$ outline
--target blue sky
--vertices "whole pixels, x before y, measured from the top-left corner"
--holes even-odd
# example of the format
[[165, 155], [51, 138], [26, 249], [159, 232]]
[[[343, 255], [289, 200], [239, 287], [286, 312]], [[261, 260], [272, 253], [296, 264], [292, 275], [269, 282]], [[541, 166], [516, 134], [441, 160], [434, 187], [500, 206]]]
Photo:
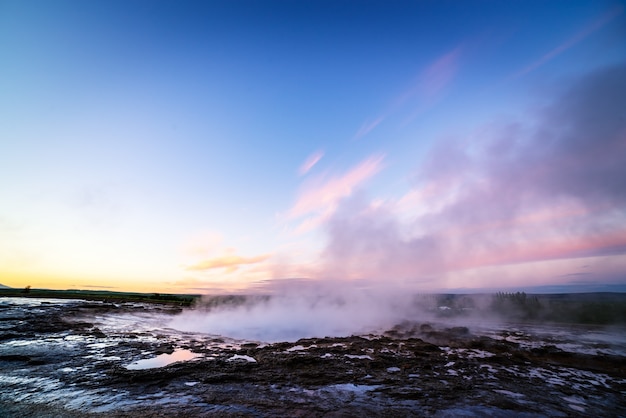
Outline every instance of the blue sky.
[[[575, 108], [559, 124], [548, 120], [572, 93], [580, 97], [582, 110], [592, 105], [588, 86], [600, 83], [610, 91], [621, 91], [620, 74], [626, 55], [626, 20], [623, 2], [606, 1], [433, 2], [326, 2], [10, 1], [0, 2], [0, 284], [65, 288], [106, 287], [131, 290], [190, 291], [235, 290], [294, 277], [410, 283], [417, 288], [449, 288], [563, 284], [580, 272], [588, 281], [625, 282], [626, 213], [620, 207], [623, 189], [607, 187], [621, 177], [623, 117], [614, 107], [577, 130], [589, 127], [588, 142], [618, 150], [589, 189], [558, 181], [559, 172], [547, 173], [538, 184], [522, 180], [528, 172], [562, 163], [556, 156], [571, 154], [583, 179], [595, 178], [597, 164], [578, 158], [575, 138], [547, 146], [565, 134], [555, 132], [579, 114]], [[505, 198], [507, 187], [520, 187], [515, 203]], [[493, 194], [487, 202], [477, 203], [487, 184]], [[620, 98], [598, 102], [597, 106], [618, 107]], [[512, 162], [505, 168], [497, 166], [504, 156]], [[506, 152], [507, 143], [526, 145]], [[442, 259], [435, 266], [422, 260]], [[523, 248], [544, 249], [532, 254]]]

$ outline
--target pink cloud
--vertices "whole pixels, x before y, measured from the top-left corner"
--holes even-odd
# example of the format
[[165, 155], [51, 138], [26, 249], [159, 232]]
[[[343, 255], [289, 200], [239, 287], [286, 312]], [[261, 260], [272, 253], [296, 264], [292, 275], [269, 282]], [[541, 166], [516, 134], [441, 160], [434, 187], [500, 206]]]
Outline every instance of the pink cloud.
[[[323, 223], [328, 239], [317, 274], [323, 278], [333, 277], [372, 280], [427, 282], [445, 287], [445, 278], [454, 273], [491, 267], [503, 267], [528, 263], [538, 266], [543, 263], [560, 260], [571, 266], [580, 258], [626, 258], [626, 134], [626, 122], [622, 114], [626, 104], [626, 64], [594, 72], [574, 84], [548, 106], [528, 125], [516, 122], [483, 131], [481, 137], [469, 143], [463, 138], [439, 143], [424, 160], [414, 179], [414, 187], [398, 201], [379, 201], [375, 206], [364, 194], [335, 194], [335, 208]], [[605, 268], [602, 274], [611, 276]]]
[[542, 66], [564, 52], [573, 47], [603, 27], [623, 12], [624, 8], [620, 5], [613, 8], [594, 20], [573, 36], [560, 45], [545, 54], [539, 59], [533, 62], [513, 75], [512, 78], [516, 78], [527, 74]]
[[354, 139], [358, 139], [366, 135], [378, 126], [385, 118], [385, 116], [381, 116], [372, 121], [368, 121], [363, 124], [356, 133], [353, 138]]
[[287, 219], [300, 221], [293, 231], [297, 234], [302, 234], [316, 229], [323, 225], [333, 214], [340, 200], [353, 194], [355, 190], [361, 186], [369, 179], [382, 169], [383, 155], [375, 155], [366, 159], [342, 175], [329, 178], [321, 177], [314, 179], [303, 187], [295, 203], [287, 213]]
[[[313, 218], [304, 220], [304, 224], [308, 224], [307, 230], [318, 225], [321, 221], [331, 215], [340, 200], [351, 195], [355, 189], [377, 173], [382, 169], [383, 155], [375, 155], [366, 159], [344, 174], [340, 176], [317, 181], [308, 185], [300, 194], [292, 208], [289, 210], [287, 215], [289, 219], [297, 219], [306, 216], [312, 216]], [[300, 232], [303, 232], [301, 225]]]
[[461, 51], [460, 46], [441, 56], [428, 67], [421, 75], [418, 86], [418, 90], [421, 95], [428, 100], [431, 100], [443, 92], [443, 91], [452, 81], [458, 70], [458, 63]]
[[305, 161], [299, 168], [298, 172], [300, 176], [307, 174], [321, 159], [324, 155], [324, 152], [320, 151], [316, 151], [308, 157]]
[[208, 270], [224, 268], [228, 273], [236, 271], [242, 265], [254, 264], [262, 262], [270, 258], [270, 254], [265, 254], [260, 256], [250, 257], [244, 257], [236, 255], [225, 255], [208, 259], [187, 267], [186, 270], [191, 271], [206, 271]]
[[398, 112], [411, 102], [417, 100], [420, 108], [425, 108], [430, 106], [442, 95], [445, 90], [452, 82], [458, 71], [458, 65], [462, 50], [460, 46], [438, 57], [426, 66], [418, 75], [415, 82], [405, 91], [394, 99], [392, 103], [384, 113], [372, 121], [365, 122], [354, 135], [354, 139], [358, 139], [366, 135], [372, 131], [386, 119], [393, 114]]
[[459, 61], [463, 47], [459, 46], [435, 59], [422, 70], [417, 77], [414, 83], [394, 101], [392, 108], [396, 109], [415, 99], [419, 99], [422, 104], [430, 105], [452, 82], [458, 71]]
[[481, 254], [475, 253], [467, 257], [458, 260], [457, 264], [453, 266], [452, 270], [487, 266], [516, 264], [552, 260], [576, 259], [614, 253], [616, 251], [621, 253], [625, 251], [626, 245], [626, 228], [615, 232], [606, 231], [598, 235], [589, 234], [577, 237], [556, 237], [543, 241], [509, 243], [509, 246], [501, 245], [489, 252]]

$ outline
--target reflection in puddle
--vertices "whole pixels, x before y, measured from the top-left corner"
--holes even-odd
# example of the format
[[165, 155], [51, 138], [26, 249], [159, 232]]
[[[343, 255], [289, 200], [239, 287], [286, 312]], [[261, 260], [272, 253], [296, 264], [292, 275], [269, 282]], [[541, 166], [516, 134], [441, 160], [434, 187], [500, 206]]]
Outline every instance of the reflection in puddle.
[[177, 350], [170, 354], [161, 354], [154, 358], [139, 360], [128, 365], [125, 369], [132, 370], [138, 370], [163, 367], [175, 362], [191, 360], [200, 356], [200, 355], [187, 350]]

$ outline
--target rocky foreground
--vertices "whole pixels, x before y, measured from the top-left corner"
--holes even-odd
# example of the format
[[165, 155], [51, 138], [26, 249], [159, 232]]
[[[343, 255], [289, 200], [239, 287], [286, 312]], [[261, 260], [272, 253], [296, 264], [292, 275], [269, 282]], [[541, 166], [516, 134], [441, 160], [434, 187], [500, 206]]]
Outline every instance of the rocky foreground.
[[[179, 308], [147, 304], [0, 298], [0, 417], [82, 417], [87, 416], [118, 417], [210, 416], [243, 417], [327, 416], [331, 417], [372, 416], [498, 417], [573, 416], [626, 416], [626, 360], [622, 342], [604, 338], [582, 344], [575, 337], [593, 332], [607, 337], [605, 330], [576, 328], [535, 335], [526, 328], [515, 326], [488, 331], [469, 327], [407, 321], [379, 335], [303, 339], [295, 342], [268, 344], [251, 341], [237, 341], [204, 334], [183, 333], [163, 327], [164, 319], [179, 312]], [[153, 366], [182, 358], [188, 359], [159, 367]], [[619, 337], [625, 330], [608, 330]]]

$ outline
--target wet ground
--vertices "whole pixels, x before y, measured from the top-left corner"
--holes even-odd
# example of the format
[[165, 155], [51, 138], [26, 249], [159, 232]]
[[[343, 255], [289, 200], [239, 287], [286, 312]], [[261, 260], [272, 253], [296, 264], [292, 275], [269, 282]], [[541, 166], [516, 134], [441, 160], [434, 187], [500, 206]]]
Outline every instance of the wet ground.
[[569, 326], [530, 326], [522, 324], [467, 326], [432, 322], [406, 321], [382, 333], [341, 338], [315, 338], [274, 344], [230, 339], [213, 335], [183, 332], [162, 327], [180, 308], [154, 304], [13, 298], [0, 298], [0, 417], [164, 416], [301, 417], [427, 416], [444, 417], [626, 416], [626, 330]]

